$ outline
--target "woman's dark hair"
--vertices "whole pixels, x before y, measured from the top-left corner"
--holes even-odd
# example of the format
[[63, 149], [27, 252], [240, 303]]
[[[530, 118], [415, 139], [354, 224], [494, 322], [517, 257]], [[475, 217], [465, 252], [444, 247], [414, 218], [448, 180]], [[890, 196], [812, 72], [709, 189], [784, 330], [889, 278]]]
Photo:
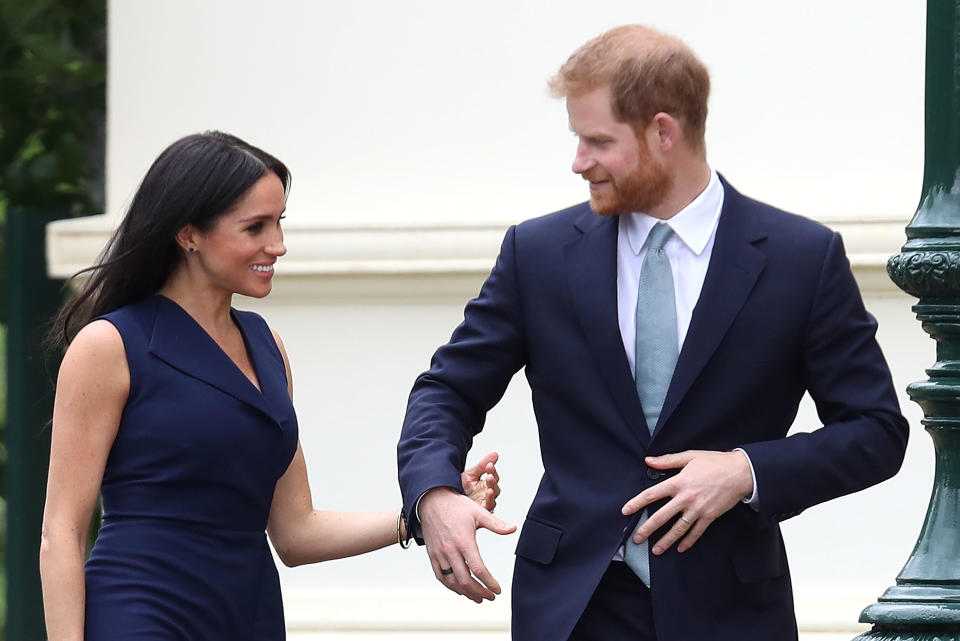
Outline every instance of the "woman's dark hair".
[[274, 172], [283, 183], [285, 192], [289, 189], [290, 175], [286, 166], [275, 157], [232, 135], [214, 131], [186, 136], [175, 142], [162, 152], [149, 169], [135, 194], [126, 214], [95, 265], [80, 271], [74, 277], [89, 272], [89, 276], [74, 295], [60, 307], [47, 341], [52, 345], [69, 343], [78, 331], [93, 318], [153, 295], [163, 286], [181, 257], [176, 235], [184, 226], [191, 224], [201, 231], [208, 231], [254, 183], [268, 172]]

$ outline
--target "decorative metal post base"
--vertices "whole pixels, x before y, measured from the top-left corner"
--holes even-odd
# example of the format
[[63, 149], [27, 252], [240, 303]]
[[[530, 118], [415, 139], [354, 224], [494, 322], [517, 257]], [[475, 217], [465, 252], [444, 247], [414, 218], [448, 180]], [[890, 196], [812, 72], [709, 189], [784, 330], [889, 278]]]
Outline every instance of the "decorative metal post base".
[[905, 628], [903, 632], [897, 631], [893, 628], [886, 628], [885, 630], [871, 631], [857, 637], [852, 641], [960, 641], [960, 631], [946, 631], [948, 632], [936, 631], [926, 632], [918, 630], [916, 625], [910, 625], [908, 632]]
[[937, 343], [937, 362], [926, 371], [930, 379], [911, 384], [907, 390], [910, 398], [921, 406], [925, 417], [922, 422], [933, 441], [935, 452], [934, 486], [921, 532], [912, 554], [892, 587], [861, 613], [860, 621], [874, 626], [871, 631], [857, 637], [857, 641], [960, 641], [960, 238], [955, 229], [946, 230], [921, 223], [929, 220], [930, 206], [938, 199], [928, 199], [907, 228], [908, 240], [901, 253], [890, 258], [887, 266], [889, 276], [902, 290], [921, 299], [913, 308], [923, 328]]
[[924, 328], [938, 339], [938, 363], [928, 371], [930, 381], [914, 383], [908, 389], [911, 398], [922, 406], [926, 417], [923, 422], [934, 443], [936, 458], [934, 486], [927, 514], [914, 551], [897, 579], [897, 584], [887, 589], [876, 603], [867, 607], [861, 614], [860, 621], [874, 626], [871, 631], [857, 637], [855, 641], [960, 641], [960, 553], [960, 418], [960, 383], [957, 370], [958, 361], [945, 356], [954, 354], [960, 342], [960, 306], [952, 306], [952, 323], [945, 323], [943, 318], [929, 324], [929, 306], [918, 305], [914, 308], [924, 323]]

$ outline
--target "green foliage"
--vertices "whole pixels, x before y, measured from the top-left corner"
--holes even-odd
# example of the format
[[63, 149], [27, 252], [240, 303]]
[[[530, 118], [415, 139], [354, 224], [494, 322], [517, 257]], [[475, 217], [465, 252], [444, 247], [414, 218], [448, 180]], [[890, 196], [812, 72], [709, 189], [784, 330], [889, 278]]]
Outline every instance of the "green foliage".
[[68, 215], [85, 215], [102, 211], [106, 61], [106, 0], [0, 0], [0, 184], [0, 199], [11, 206], [61, 211]]
[[[0, 0], [0, 233], [8, 207], [18, 207], [63, 212], [64, 216], [86, 215], [103, 211], [103, 177], [105, 128], [106, 46], [106, 0]], [[5, 265], [4, 234], [0, 234], [0, 265]], [[5, 291], [5, 270], [0, 268], [0, 299]]]
[[[5, 225], [7, 208], [58, 212], [65, 216], [85, 215], [104, 211], [103, 183], [106, 86], [106, 0], [0, 0], [0, 298], [5, 297]], [[0, 497], [0, 641], [3, 641], [6, 616], [5, 569], [6, 526], [5, 503]], [[5, 354], [0, 355], [0, 492], [3, 483], [6, 454], [4, 434], [6, 415]], [[5, 333], [0, 326], [0, 353], [5, 346]]]

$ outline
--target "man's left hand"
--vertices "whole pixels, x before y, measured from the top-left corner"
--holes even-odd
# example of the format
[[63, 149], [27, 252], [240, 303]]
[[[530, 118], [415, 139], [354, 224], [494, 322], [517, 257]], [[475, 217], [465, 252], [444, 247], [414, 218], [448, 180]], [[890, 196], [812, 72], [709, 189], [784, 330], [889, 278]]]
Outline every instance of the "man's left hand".
[[680, 472], [673, 477], [643, 491], [624, 505], [621, 512], [626, 515], [635, 513], [659, 500], [670, 499], [665, 505], [651, 515], [634, 533], [633, 540], [638, 543], [648, 538], [658, 529], [678, 515], [675, 523], [662, 538], [652, 545], [651, 552], [656, 555], [662, 554], [678, 541], [677, 551], [682, 553], [694, 545], [714, 520], [751, 495], [753, 490], [753, 479], [747, 456], [741, 451], [726, 452], [690, 450], [678, 453], [646, 458], [645, 463], [654, 469], [663, 470], [680, 468]]

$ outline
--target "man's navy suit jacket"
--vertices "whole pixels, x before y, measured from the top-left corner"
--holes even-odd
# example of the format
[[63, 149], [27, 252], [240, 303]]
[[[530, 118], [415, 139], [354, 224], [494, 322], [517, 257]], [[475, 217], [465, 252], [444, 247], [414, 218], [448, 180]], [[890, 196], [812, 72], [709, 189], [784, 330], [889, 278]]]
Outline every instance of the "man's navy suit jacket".
[[[817, 503], [867, 487], [894, 475], [901, 465], [908, 434], [886, 364], [875, 339], [876, 322], [865, 310], [839, 235], [819, 224], [744, 197], [724, 182], [725, 197], [709, 267], [658, 423], [652, 435], [646, 426], [619, 330], [616, 278], [617, 218], [596, 216], [586, 203], [509, 228], [490, 277], [465, 309], [464, 320], [413, 386], [398, 450], [400, 483], [409, 521], [415, 522], [414, 505], [423, 492], [442, 485], [460, 489], [459, 474], [473, 439], [515, 372], [524, 367], [538, 424], [544, 474], [518, 540], [512, 591], [512, 638], [525, 641], [566, 640], [619, 546], [637, 521], [619, 512], [625, 501], [669, 475], [646, 467], [643, 457], [694, 449], [717, 450], [744, 449], [753, 463], [759, 495], [758, 510], [741, 503], [715, 521], [691, 550], [651, 556], [652, 600], [659, 641], [689, 641], [693, 639], [786, 641], [797, 637], [789, 572], [778, 523]], [[814, 399], [823, 428], [786, 437], [805, 391]]]

